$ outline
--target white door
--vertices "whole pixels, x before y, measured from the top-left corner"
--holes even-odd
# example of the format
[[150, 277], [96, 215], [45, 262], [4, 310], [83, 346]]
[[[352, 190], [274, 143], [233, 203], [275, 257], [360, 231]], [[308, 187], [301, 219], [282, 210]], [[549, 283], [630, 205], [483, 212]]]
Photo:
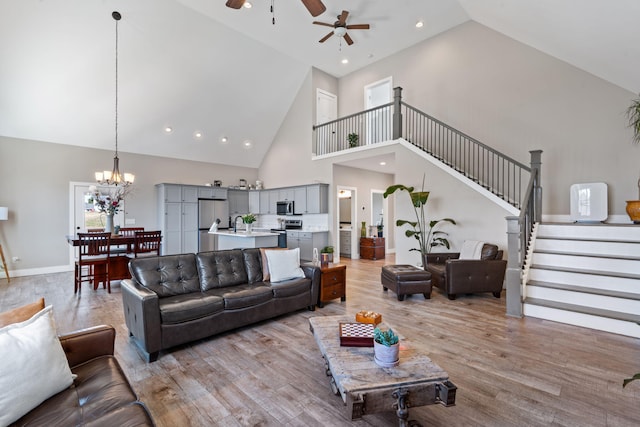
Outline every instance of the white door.
[[[321, 89], [316, 89], [317, 94], [316, 99], [316, 124], [319, 125], [330, 122], [337, 119], [337, 96]], [[323, 154], [329, 151], [326, 147], [334, 147], [337, 142], [337, 124], [324, 125], [316, 129], [316, 142], [317, 146], [315, 152], [317, 154]]]
[[[392, 108], [388, 107], [381, 110], [377, 110], [368, 114], [366, 119], [367, 123], [367, 128], [366, 143], [371, 144], [392, 139]], [[392, 85], [392, 77], [387, 78], [373, 83], [364, 87], [364, 106], [365, 110], [377, 107], [391, 102], [393, 94]]]

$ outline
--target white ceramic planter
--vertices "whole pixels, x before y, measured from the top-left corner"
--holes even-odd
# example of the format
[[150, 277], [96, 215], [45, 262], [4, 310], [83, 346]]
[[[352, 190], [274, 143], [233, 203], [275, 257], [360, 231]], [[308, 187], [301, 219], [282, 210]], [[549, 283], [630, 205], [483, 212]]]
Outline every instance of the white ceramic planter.
[[374, 359], [376, 363], [380, 366], [385, 367], [391, 367], [399, 365], [399, 343], [393, 345], [389, 347], [378, 343], [379, 342], [374, 341]]

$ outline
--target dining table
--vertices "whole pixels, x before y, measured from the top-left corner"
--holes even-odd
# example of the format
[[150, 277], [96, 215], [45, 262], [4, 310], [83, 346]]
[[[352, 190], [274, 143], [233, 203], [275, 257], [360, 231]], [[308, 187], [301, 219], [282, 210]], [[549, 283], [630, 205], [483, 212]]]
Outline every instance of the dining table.
[[[116, 235], [112, 235], [110, 241], [112, 250], [111, 251], [109, 261], [109, 275], [111, 280], [120, 280], [132, 278], [131, 277], [128, 267], [130, 259], [127, 255], [129, 253], [133, 253], [133, 249], [135, 241], [135, 236]], [[70, 246], [77, 247], [80, 245], [80, 238], [76, 235], [67, 235], [66, 238]]]

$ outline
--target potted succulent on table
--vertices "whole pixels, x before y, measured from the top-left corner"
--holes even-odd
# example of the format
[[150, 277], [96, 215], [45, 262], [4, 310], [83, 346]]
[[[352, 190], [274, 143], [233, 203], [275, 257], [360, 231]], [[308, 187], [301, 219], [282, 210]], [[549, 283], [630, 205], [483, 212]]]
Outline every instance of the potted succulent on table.
[[444, 231], [434, 229], [439, 225], [446, 222], [456, 225], [455, 219], [447, 218], [440, 219], [427, 222], [425, 211], [425, 207], [430, 193], [424, 190], [424, 175], [423, 178], [422, 191], [414, 191], [414, 187], [408, 187], [401, 184], [393, 185], [387, 188], [382, 197], [386, 198], [397, 191], [406, 191], [409, 195], [414, 210], [416, 221], [412, 221], [400, 219], [396, 220], [396, 226], [400, 227], [406, 225], [412, 228], [405, 231], [405, 236], [415, 238], [418, 242], [418, 248], [413, 248], [409, 251], [417, 251], [421, 253], [422, 264], [424, 269], [426, 269], [427, 263], [427, 255], [433, 247], [443, 246], [449, 249], [450, 244], [447, 238], [448, 234]]
[[399, 337], [394, 333], [392, 329], [382, 330], [377, 327], [374, 330], [374, 359], [377, 364], [383, 367], [391, 367], [399, 365]]
[[326, 262], [329, 263], [333, 262], [333, 256], [334, 250], [333, 246], [326, 246], [320, 250], [321, 254], [326, 254], [326, 257], [321, 255], [321, 260], [323, 263], [325, 258], [326, 258]]
[[[627, 111], [628, 125], [633, 129], [633, 142], [640, 145], [640, 97], [633, 100]], [[638, 181], [638, 200], [631, 200], [627, 201], [626, 211], [632, 221], [636, 224], [640, 224], [640, 178]]]
[[248, 214], [244, 215], [243, 214], [242, 219], [243, 223], [246, 224], [246, 231], [247, 233], [251, 233], [252, 229], [252, 225], [257, 219], [255, 215], [251, 213]]

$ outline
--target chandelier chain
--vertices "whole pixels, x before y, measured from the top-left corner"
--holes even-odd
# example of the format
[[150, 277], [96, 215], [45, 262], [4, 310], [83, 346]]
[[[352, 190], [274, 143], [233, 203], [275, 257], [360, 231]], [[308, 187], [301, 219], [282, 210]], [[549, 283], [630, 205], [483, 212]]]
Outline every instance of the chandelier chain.
[[115, 154], [117, 158], [118, 152], [118, 91], [118, 31], [118, 20], [116, 20], [115, 37]]

